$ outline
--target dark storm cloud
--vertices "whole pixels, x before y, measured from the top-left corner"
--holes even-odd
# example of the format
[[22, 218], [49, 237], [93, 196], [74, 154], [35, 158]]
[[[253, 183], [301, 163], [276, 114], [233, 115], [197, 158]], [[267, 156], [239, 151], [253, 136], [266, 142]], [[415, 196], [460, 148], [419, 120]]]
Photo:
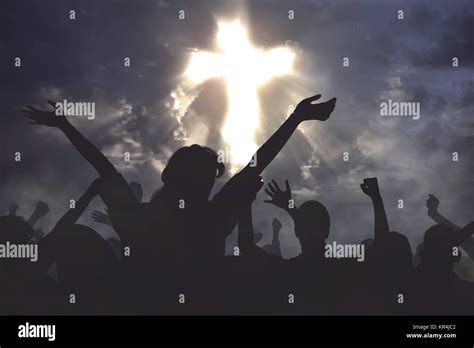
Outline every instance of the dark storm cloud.
[[[427, 193], [434, 193], [441, 199], [443, 212], [459, 224], [469, 222], [474, 194], [472, 189], [473, 107], [473, 5], [465, 1], [390, 1], [133, 1], [51, 1], [2, 1], [0, 45], [5, 104], [2, 115], [1, 206], [6, 210], [10, 201], [17, 200], [20, 206], [32, 208], [36, 199], [48, 200], [53, 209], [44, 225], [49, 227], [65, 209], [65, 202], [81, 194], [96, 174], [56, 130], [28, 127], [19, 110], [25, 103], [40, 103], [46, 98], [96, 101], [97, 117], [95, 121], [75, 120], [75, 125], [112, 159], [128, 179], [144, 183], [145, 199], [160, 185], [160, 171], [170, 154], [186, 142], [174, 133], [181, 127], [193, 140], [199, 134], [208, 146], [218, 149], [225, 147], [219, 131], [227, 105], [223, 81], [215, 78], [188, 92], [196, 96], [182, 118], [177, 118], [178, 111], [170, 108], [170, 94], [182, 85], [179, 77], [184, 71], [191, 49], [215, 51], [216, 19], [240, 17], [247, 21], [253, 43], [262, 48], [281, 46], [287, 41], [298, 48], [297, 67], [299, 77], [280, 77], [259, 91], [263, 116], [257, 139], [260, 144], [282, 123], [294, 98], [322, 92], [323, 99], [338, 96], [338, 105], [331, 119], [324, 123], [304, 124], [264, 174], [265, 179], [290, 179], [298, 204], [308, 199], [318, 199], [328, 206], [332, 220], [331, 239], [358, 240], [371, 236], [373, 219], [369, 199], [362, 194], [358, 185], [365, 176], [379, 176], [392, 229], [408, 235], [416, 243], [430, 224], [424, 205]], [[265, 233], [264, 243], [271, 237], [271, 217], [278, 217], [284, 224], [282, 239], [285, 256], [296, 255], [299, 247], [293, 234], [291, 220], [274, 207], [261, 203], [266, 194], [260, 193], [254, 206], [255, 229]], [[379, 103], [388, 99], [421, 102], [421, 120], [379, 117]], [[12, 153], [22, 151], [24, 161], [19, 165], [12, 161]], [[11, 65], [15, 56], [22, 57], [23, 68], [17, 70]], [[125, 164], [121, 157], [124, 151], [132, 152], [132, 164]], [[460, 153], [461, 162], [453, 163], [450, 156], [455, 151]], [[177, 20], [178, 10], [186, 10], [186, 21]], [[123, 57], [131, 57], [131, 68], [123, 68]], [[76, 21], [69, 21], [67, 12], [76, 9]], [[451, 67], [451, 57], [459, 57], [460, 67]], [[342, 57], [350, 58], [350, 68], [342, 67]], [[350, 162], [342, 162], [342, 152], [350, 153]], [[397, 199], [404, 199], [405, 209], [397, 209]], [[295, 10], [295, 20], [288, 20], [288, 10]], [[397, 20], [397, 12], [404, 10], [404, 21]], [[91, 224], [88, 214], [81, 219], [83, 223]], [[228, 245], [236, 243], [233, 235]]]

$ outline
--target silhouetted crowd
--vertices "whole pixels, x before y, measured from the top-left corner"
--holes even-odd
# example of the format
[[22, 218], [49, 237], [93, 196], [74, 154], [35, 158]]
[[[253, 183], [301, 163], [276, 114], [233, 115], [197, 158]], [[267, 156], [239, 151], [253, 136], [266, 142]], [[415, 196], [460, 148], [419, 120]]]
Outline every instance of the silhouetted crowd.
[[[27, 219], [16, 215], [19, 206], [12, 204], [8, 215], [0, 216], [0, 245], [37, 245], [38, 255], [36, 262], [26, 258], [0, 257], [0, 314], [303, 314], [328, 315], [367, 314], [474, 314], [473, 285], [453, 271], [463, 252], [474, 258], [474, 222], [460, 229], [438, 212], [439, 201], [431, 194], [427, 202], [428, 214], [437, 223], [425, 230], [423, 240], [414, 256], [408, 240], [402, 232], [390, 231], [377, 178], [366, 178], [361, 184], [362, 192], [372, 200], [374, 211], [374, 237], [360, 242], [366, 253], [362, 261], [352, 257], [328, 257], [326, 252], [330, 229], [330, 213], [322, 203], [314, 200], [298, 203], [292, 197], [290, 183], [286, 180], [283, 190], [274, 179], [264, 188], [269, 197], [265, 202], [287, 211], [294, 224], [294, 232], [301, 246], [301, 255], [290, 259], [283, 259], [278, 236], [282, 224], [274, 218], [272, 243], [263, 247], [257, 245], [263, 235], [253, 232], [252, 205], [263, 185], [261, 173], [281, 150], [301, 122], [326, 121], [335, 108], [337, 98], [314, 104], [320, 95], [300, 101], [294, 112], [258, 150], [253, 161], [236, 174], [210, 199], [215, 180], [224, 175], [225, 166], [212, 149], [198, 145], [182, 147], [171, 156], [161, 176], [162, 185], [149, 202], [142, 202], [143, 191], [140, 184], [126, 181], [109, 160], [64, 117], [56, 116], [54, 112], [28, 107], [24, 112], [30, 123], [58, 128], [99, 175], [48, 234], [33, 227], [49, 210], [47, 203], [39, 202], [34, 213]], [[112, 227], [121, 238], [106, 240], [90, 227], [76, 223], [95, 196], [100, 196], [106, 207], [106, 212], [94, 211], [91, 219]], [[225, 256], [225, 240], [238, 227], [238, 245], [231, 255]]]

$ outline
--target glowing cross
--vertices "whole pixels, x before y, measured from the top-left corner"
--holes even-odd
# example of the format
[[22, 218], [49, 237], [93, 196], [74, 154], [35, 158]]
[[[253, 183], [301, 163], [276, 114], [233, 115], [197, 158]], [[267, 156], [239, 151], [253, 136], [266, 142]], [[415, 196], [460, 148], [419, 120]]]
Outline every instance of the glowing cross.
[[190, 62], [185, 72], [185, 76], [192, 82], [197, 84], [214, 77], [223, 77], [227, 85], [228, 111], [222, 133], [223, 138], [230, 146], [230, 153], [233, 164], [245, 164], [249, 161], [256, 150], [254, 136], [259, 124], [259, 118], [260, 110], [257, 95], [257, 89], [275, 76], [292, 73], [294, 56], [292, 51], [284, 47], [272, 49], [266, 52], [253, 47], [248, 38], [248, 34], [239, 21], [229, 23], [219, 23], [217, 37], [218, 43], [222, 53], [218, 54], [207, 52], [193, 52]]

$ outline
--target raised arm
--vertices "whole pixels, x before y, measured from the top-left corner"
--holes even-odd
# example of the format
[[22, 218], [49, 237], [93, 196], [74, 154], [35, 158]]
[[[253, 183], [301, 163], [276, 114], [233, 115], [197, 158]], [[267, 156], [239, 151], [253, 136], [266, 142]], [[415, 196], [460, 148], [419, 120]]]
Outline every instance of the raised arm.
[[449, 220], [441, 214], [438, 211], [439, 204], [439, 200], [433, 195], [429, 193], [429, 197], [426, 203], [426, 205], [428, 209], [428, 216], [430, 216], [436, 223], [448, 226], [450, 227], [454, 230], [460, 230], [460, 227], [456, 225]]
[[[253, 180], [258, 180], [261, 173], [267, 166], [277, 155], [296, 129], [300, 123], [306, 120], [318, 120], [322, 121], [327, 120], [335, 107], [336, 98], [320, 104], [312, 104], [312, 102], [320, 98], [320, 94], [313, 97], [305, 99], [298, 104], [294, 112], [272, 136], [259, 148], [254, 157], [244, 169], [232, 177], [217, 194], [213, 197], [213, 203], [218, 211], [224, 212], [225, 220], [220, 223], [222, 233], [225, 237], [230, 233], [237, 223], [240, 216], [240, 211], [235, 215], [236, 206], [242, 209], [253, 200], [254, 192], [258, 192], [247, 188], [254, 186]], [[248, 190], [251, 194], [246, 193]]]
[[[458, 231], [462, 229], [449, 220], [438, 211], [439, 204], [439, 200], [433, 195], [429, 193], [429, 197], [426, 203], [428, 210], [428, 214], [436, 223], [444, 225], [451, 227], [453, 231]], [[468, 254], [474, 260], [474, 238], [469, 236], [462, 242], [461, 246]]]
[[39, 201], [34, 211], [27, 221], [30, 226], [32, 227], [36, 224], [38, 220], [48, 214], [49, 210], [49, 205], [43, 201]]
[[456, 237], [457, 242], [461, 245], [464, 242], [474, 234], [474, 221], [472, 222], [471, 222], [462, 228], [461, 228], [458, 230], [453, 232], [456, 236]]
[[374, 217], [375, 221], [374, 226], [375, 242], [384, 238], [389, 232], [389, 227], [386, 215], [382, 198], [380, 192], [378, 184], [377, 178], [366, 178], [360, 186], [363, 192], [368, 195], [371, 199], [373, 203], [374, 213]]
[[250, 172], [255, 175], [260, 175], [264, 169], [269, 165], [278, 154], [294, 132], [300, 123], [307, 120], [315, 120], [324, 121], [329, 118], [336, 105], [336, 98], [332, 98], [331, 100], [317, 104], [311, 104], [322, 96], [321, 94], [305, 99], [298, 104], [295, 110], [282, 125], [257, 151], [252, 160], [243, 170]]
[[93, 198], [97, 195], [100, 183], [99, 179], [95, 179], [85, 193], [82, 195], [76, 203], [76, 207], [68, 210], [58, 221], [52, 231], [43, 237], [38, 243], [41, 255], [41, 256], [37, 265], [38, 271], [42, 273], [46, 272], [48, 268], [55, 260], [58, 248], [61, 248], [59, 235], [66, 230], [68, 226], [75, 224]]
[[[25, 116], [31, 120], [29, 124], [42, 125], [59, 128], [66, 136], [79, 153], [94, 167], [101, 177], [107, 177], [111, 176], [117, 172], [115, 168], [112, 164], [102, 153], [99, 149], [98, 149], [76, 129], [69, 122], [65, 116], [59, 116], [55, 114], [55, 111], [45, 111], [34, 108], [30, 106], [27, 106], [28, 109], [23, 110]], [[55, 103], [51, 101], [48, 101], [49, 104], [56, 108]]]
[[101, 179], [99, 178], [94, 180], [86, 191], [77, 201], [74, 208], [69, 209], [60, 219], [56, 224], [53, 231], [59, 229], [75, 224], [95, 196], [97, 196], [99, 192], [99, 188], [101, 184]]
[[271, 253], [276, 256], [282, 257], [279, 238], [279, 233], [282, 227], [281, 223], [278, 219], [274, 218], [272, 222], [273, 235], [271, 247], [272, 252]]

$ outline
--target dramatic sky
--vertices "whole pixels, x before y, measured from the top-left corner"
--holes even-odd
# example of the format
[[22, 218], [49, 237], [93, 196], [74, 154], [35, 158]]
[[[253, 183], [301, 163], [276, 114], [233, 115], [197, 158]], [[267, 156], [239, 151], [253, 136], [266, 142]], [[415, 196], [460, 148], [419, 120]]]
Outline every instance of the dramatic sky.
[[[304, 97], [321, 92], [323, 101], [337, 96], [337, 108], [327, 122], [307, 122], [300, 127], [280, 154], [264, 173], [264, 179], [290, 180], [297, 205], [309, 199], [319, 200], [327, 206], [332, 221], [330, 239], [342, 242], [357, 241], [370, 237], [373, 232], [373, 213], [369, 198], [361, 192], [359, 185], [364, 177], [378, 176], [391, 229], [407, 234], [413, 249], [432, 222], [426, 214], [425, 200], [430, 192], [441, 200], [440, 211], [460, 226], [473, 219], [474, 46], [473, 41], [474, 5], [470, 0], [388, 1], [313, 1], [307, 0], [201, 1], [99, 1], [3, 0], [0, 5], [0, 74], [2, 83], [0, 141], [0, 214], [7, 214], [9, 203], [18, 202], [20, 215], [28, 216], [39, 199], [49, 203], [52, 212], [37, 225], [47, 231], [68, 207], [69, 199], [79, 197], [97, 175], [57, 129], [28, 125], [21, 112], [23, 104], [43, 106], [46, 99], [95, 102], [96, 119], [75, 118], [71, 122], [107, 155], [128, 180], [142, 183], [146, 201], [161, 184], [160, 174], [170, 155], [181, 146], [197, 143], [219, 150], [227, 147], [220, 132], [227, 111], [226, 82], [216, 77], [199, 86], [191, 86], [181, 77], [194, 50], [216, 51], [217, 21], [239, 18], [247, 26], [251, 40], [256, 47], [267, 49], [286, 45], [296, 53], [294, 75], [275, 78], [259, 89], [261, 123], [255, 139], [258, 144], [263, 143], [288, 115], [289, 109]], [[271, 219], [278, 217], [283, 223], [281, 238], [284, 257], [292, 257], [300, 252], [290, 219], [275, 207], [262, 203], [266, 196], [262, 189], [254, 204], [255, 230], [264, 234], [263, 243], [271, 242]], [[418, 102], [421, 106], [421, 118], [380, 117], [380, 103], [389, 99], [404, 102]], [[79, 222], [96, 228], [104, 237], [113, 235], [111, 230], [92, 221], [89, 213], [95, 208], [103, 209], [103, 203], [97, 198]], [[122, 158], [125, 151], [131, 152], [132, 162], [126, 163]], [[22, 162], [14, 162], [14, 152], [22, 152]], [[131, 57], [131, 67], [123, 67], [124, 57]], [[14, 67], [14, 57], [21, 57], [21, 67]], [[459, 152], [459, 162], [452, 162], [452, 152]], [[404, 199], [404, 209], [397, 209], [397, 199]], [[216, 185], [215, 191], [229, 178], [227, 174]], [[76, 20], [69, 19], [69, 10], [76, 10]], [[452, 57], [459, 58], [459, 67], [452, 67]], [[235, 234], [228, 239], [228, 247], [235, 245]], [[185, 10], [185, 20], [178, 19], [179, 10]], [[344, 56], [349, 58], [349, 67], [342, 66]], [[398, 10], [403, 10], [404, 20], [397, 19]], [[349, 152], [349, 162], [343, 161], [343, 152]], [[294, 10], [295, 19], [288, 19], [289, 10]]]

